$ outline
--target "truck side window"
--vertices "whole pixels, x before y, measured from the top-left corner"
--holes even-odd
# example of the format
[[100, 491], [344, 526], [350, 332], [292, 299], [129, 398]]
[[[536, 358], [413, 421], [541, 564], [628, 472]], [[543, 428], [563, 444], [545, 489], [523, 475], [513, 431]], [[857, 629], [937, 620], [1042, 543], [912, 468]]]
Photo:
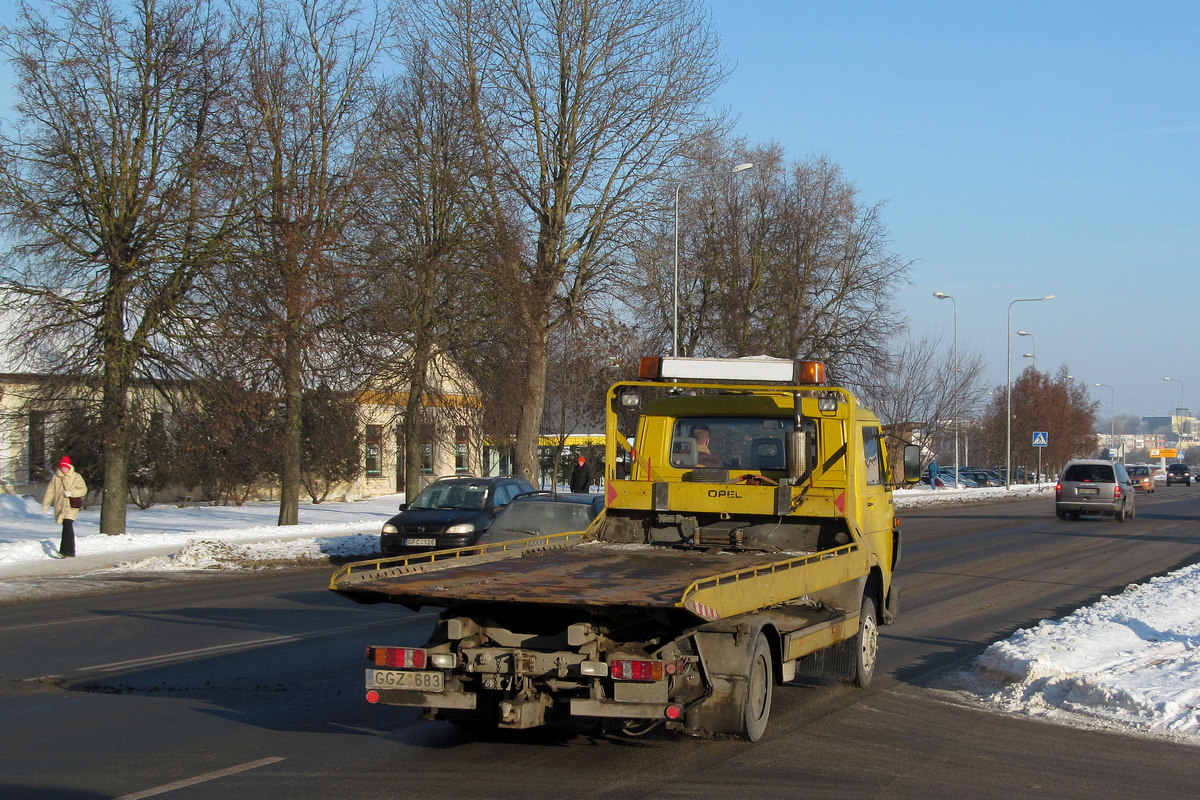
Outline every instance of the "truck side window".
[[865, 462], [864, 475], [868, 486], [883, 484], [881, 466], [881, 455], [879, 441], [879, 429], [875, 427], [864, 427], [862, 431], [863, 435], [863, 454]]

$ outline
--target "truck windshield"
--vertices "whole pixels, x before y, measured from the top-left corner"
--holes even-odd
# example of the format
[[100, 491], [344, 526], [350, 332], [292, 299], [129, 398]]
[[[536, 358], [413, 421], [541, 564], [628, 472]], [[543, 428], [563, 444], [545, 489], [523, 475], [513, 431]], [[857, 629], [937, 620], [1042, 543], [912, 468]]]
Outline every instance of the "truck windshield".
[[[676, 468], [715, 467], [769, 471], [783, 471], [787, 469], [785, 435], [792, 427], [791, 419], [746, 417], [693, 417], [675, 419], [672, 437], [670, 464]], [[812, 422], [806, 421], [806, 429]]]

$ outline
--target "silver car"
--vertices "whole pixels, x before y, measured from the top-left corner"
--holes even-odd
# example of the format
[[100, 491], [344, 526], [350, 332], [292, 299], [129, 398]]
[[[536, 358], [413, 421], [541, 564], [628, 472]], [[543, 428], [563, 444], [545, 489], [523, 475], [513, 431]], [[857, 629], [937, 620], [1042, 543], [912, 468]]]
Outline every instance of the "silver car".
[[1077, 519], [1083, 514], [1112, 516], [1119, 522], [1135, 517], [1134, 486], [1123, 465], [1103, 460], [1071, 460], [1065, 467], [1056, 486], [1056, 513], [1060, 519]]

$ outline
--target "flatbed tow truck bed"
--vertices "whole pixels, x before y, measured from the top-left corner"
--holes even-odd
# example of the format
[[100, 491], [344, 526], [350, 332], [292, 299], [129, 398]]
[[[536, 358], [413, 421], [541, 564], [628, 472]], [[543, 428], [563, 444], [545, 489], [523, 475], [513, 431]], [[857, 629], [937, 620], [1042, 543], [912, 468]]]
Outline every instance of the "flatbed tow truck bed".
[[[686, 609], [702, 619], [714, 620], [795, 598], [846, 581], [847, 558], [834, 558], [858, 551], [856, 544], [812, 554], [747, 552], [710, 553], [651, 545], [633, 545], [591, 541], [570, 545], [556, 544], [501, 550], [467, 548], [460, 555], [433, 560], [407, 559], [392, 567], [387, 560], [349, 565], [334, 575], [330, 588], [361, 603], [392, 602], [417, 607], [428, 605], [447, 607], [507, 603], [568, 608], [613, 609]], [[810, 585], [797, 587], [798, 579]]]

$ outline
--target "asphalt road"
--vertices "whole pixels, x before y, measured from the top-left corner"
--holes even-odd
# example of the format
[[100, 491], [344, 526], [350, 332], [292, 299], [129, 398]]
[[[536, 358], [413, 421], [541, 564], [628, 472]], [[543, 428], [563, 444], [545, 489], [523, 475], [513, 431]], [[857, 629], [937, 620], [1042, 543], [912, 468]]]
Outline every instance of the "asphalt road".
[[866, 691], [843, 685], [793, 685], [777, 689], [770, 727], [762, 742], [696, 740], [663, 735], [634, 739], [596, 737], [565, 727], [476, 739], [447, 724], [421, 721], [414, 710], [370, 707], [361, 700], [364, 645], [421, 642], [433, 616], [391, 607], [357, 606], [325, 590], [326, 571], [146, 585], [123, 578], [122, 591], [0, 606], [0, 798], [257, 798], [526, 797], [683, 798], [702, 797], [917, 798], [936, 797], [1173, 798], [1195, 796], [1200, 780], [1200, 748], [1122, 734], [1081, 730], [995, 714], [966, 705], [945, 689], [947, 677], [992, 642], [1044, 618], [1056, 617], [1157, 574], [1200, 560], [1200, 488], [1172, 487], [1139, 499], [1137, 519], [1120, 525], [1108, 519], [1057, 520], [1047, 499], [905, 514], [900, 619], [882, 632], [879, 672]]

